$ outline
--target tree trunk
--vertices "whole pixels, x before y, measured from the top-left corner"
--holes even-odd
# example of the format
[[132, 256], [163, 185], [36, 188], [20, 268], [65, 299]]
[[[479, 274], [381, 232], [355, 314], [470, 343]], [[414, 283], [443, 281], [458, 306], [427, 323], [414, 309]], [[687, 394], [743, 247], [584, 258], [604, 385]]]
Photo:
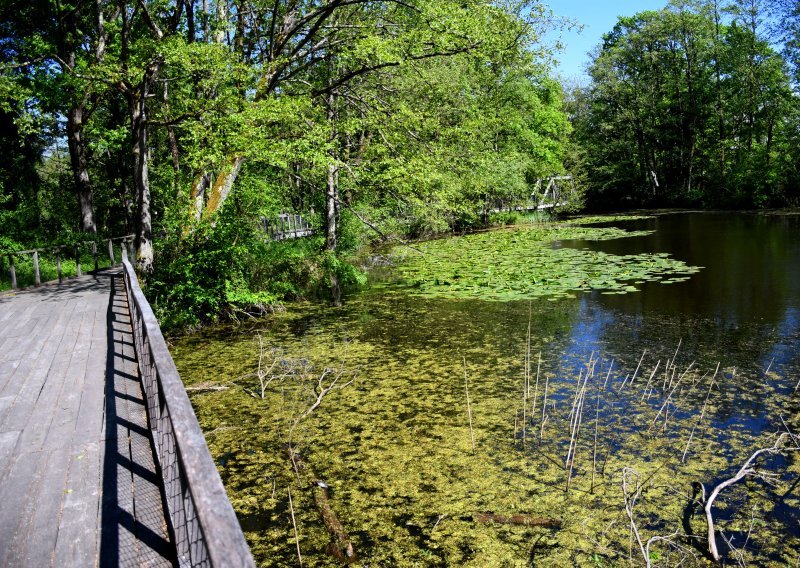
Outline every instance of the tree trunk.
[[192, 184], [191, 193], [191, 213], [192, 219], [196, 222], [200, 221], [202, 216], [206, 192], [211, 182], [212, 176], [211, 172], [203, 172], [196, 176]]
[[234, 156], [229, 159], [227, 164], [218, 175], [214, 183], [203, 213], [202, 217], [207, 220], [211, 219], [222, 207], [232, 190], [233, 184], [236, 179], [245, 160], [243, 156]]
[[80, 203], [81, 217], [81, 230], [85, 232], [95, 234], [97, 230], [93, 210], [93, 197], [88, 168], [88, 160], [87, 149], [82, 135], [83, 125], [83, 118], [85, 110], [83, 106], [74, 106], [69, 110], [67, 120], [67, 132], [68, 144], [73, 176]]
[[[326, 233], [325, 250], [334, 255], [337, 247], [339, 208], [338, 167], [334, 160], [336, 151], [332, 150], [327, 171], [326, 198]], [[336, 96], [332, 92], [328, 97], [328, 122], [332, 125], [331, 140], [334, 145], [338, 136], [335, 126], [336, 116]], [[341, 306], [341, 285], [337, 274], [332, 269], [329, 276], [330, 280], [332, 301], [335, 306]]]
[[152, 222], [150, 205], [149, 170], [148, 126], [146, 99], [150, 95], [153, 82], [163, 63], [162, 59], [156, 59], [148, 65], [141, 83], [137, 87], [128, 92], [128, 99], [131, 122], [132, 142], [132, 159], [134, 188], [137, 198], [136, 233], [136, 267], [141, 274], [147, 275], [153, 272], [153, 255]]
[[[180, 195], [180, 152], [174, 126], [170, 124], [167, 127], [167, 137], [171, 155], [174, 175], [173, 180], [173, 186], [179, 199]], [[163, 88], [163, 101], [165, 110], [168, 115], [170, 111], [168, 89], [168, 83], [164, 81]]]

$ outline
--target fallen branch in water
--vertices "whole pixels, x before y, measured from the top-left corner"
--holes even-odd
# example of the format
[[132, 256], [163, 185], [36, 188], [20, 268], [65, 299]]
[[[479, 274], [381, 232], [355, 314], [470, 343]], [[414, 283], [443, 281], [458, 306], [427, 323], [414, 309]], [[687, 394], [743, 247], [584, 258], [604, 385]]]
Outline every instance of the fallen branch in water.
[[328, 546], [328, 552], [340, 561], [350, 564], [357, 560], [352, 543], [341, 522], [331, 506], [328, 490], [328, 485], [318, 477], [308, 464], [291, 446], [287, 445], [286, 450], [298, 476], [302, 476], [303, 484], [312, 487], [316, 507], [331, 537], [331, 541]]
[[535, 526], [549, 528], [560, 528], [562, 523], [560, 519], [551, 518], [520, 514], [504, 515], [489, 513], [477, 513], [461, 519], [468, 520], [484, 524], [504, 524], [534, 527]]
[[712, 509], [714, 502], [722, 490], [740, 481], [746, 477], [755, 477], [762, 480], [768, 484], [773, 484], [777, 482], [778, 474], [760, 471], [753, 463], [756, 459], [763, 455], [782, 455], [789, 451], [796, 451], [798, 446], [787, 448], [784, 443], [788, 439], [796, 443], [796, 436], [790, 433], [784, 432], [778, 437], [773, 446], [755, 451], [745, 462], [734, 476], [716, 485], [706, 497], [706, 490], [704, 484], [695, 481], [695, 487], [701, 491], [701, 501], [703, 505], [707, 523], [708, 550], [715, 561], [719, 562], [721, 558], [716, 543], [715, 528]]

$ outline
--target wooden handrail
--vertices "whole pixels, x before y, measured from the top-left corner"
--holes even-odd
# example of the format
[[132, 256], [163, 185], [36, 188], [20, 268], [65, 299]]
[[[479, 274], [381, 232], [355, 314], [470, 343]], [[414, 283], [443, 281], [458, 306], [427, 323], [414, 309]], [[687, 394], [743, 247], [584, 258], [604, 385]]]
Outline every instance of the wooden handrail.
[[141, 290], [134, 270], [123, 247], [122, 262], [135, 345], [148, 411], [148, 418], [164, 484], [170, 527], [175, 540], [179, 566], [233, 566], [245, 568], [255, 566], [253, 559], [232, 506], [229, 501], [201, 429], [152, 309]]
[[[39, 252], [55, 251], [57, 267], [58, 281], [63, 282], [63, 275], [61, 265], [61, 253], [63, 248], [74, 247], [74, 255], [76, 263], [76, 276], [81, 276], [80, 251], [81, 246], [91, 245], [95, 272], [99, 267], [99, 258], [97, 250], [98, 240], [79, 241], [72, 245], [54, 245], [46, 247], [14, 251], [0, 251], [0, 259], [7, 256], [12, 291], [17, 288], [17, 281], [14, 257], [22, 255], [31, 254], [33, 258], [34, 278], [34, 286], [42, 285], [39, 264]], [[117, 266], [112, 242], [122, 240], [121, 247], [124, 251], [126, 245], [132, 246], [134, 235], [126, 235], [121, 237], [117, 237], [101, 240], [108, 241], [108, 253], [112, 266]]]

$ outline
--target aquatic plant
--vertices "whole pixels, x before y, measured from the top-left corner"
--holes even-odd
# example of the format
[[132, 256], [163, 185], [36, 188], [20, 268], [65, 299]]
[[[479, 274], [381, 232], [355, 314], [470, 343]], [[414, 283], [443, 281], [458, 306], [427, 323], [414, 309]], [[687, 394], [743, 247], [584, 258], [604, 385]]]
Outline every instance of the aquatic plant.
[[573, 297], [576, 292], [599, 290], [611, 294], [634, 292], [638, 290], [637, 285], [647, 281], [670, 283], [683, 281], [700, 270], [664, 253], [644, 253], [632, 255], [616, 255], [600, 252], [561, 247], [553, 243], [563, 240], [604, 240], [647, 235], [647, 231], [626, 231], [612, 227], [519, 227], [421, 243], [411, 250], [401, 246], [395, 253], [397, 264], [396, 272], [400, 279], [411, 288], [408, 293], [429, 297], [460, 298], [476, 298], [495, 301], [508, 301], [544, 297]]

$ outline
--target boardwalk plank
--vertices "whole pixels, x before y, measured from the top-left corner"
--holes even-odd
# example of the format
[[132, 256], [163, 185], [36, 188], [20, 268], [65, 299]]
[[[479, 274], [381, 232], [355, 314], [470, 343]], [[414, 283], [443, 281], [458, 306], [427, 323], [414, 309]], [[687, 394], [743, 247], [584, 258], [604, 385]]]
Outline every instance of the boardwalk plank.
[[130, 335], [130, 323], [121, 277], [115, 284], [109, 275], [75, 279], [62, 286], [46, 287], [0, 298], [0, 468], [0, 566], [168, 566], [176, 555], [167, 535], [159, 477], [153, 456], [134, 351]]
[[19, 564], [20, 551], [17, 545], [20, 539], [20, 526], [30, 514], [34, 507], [36, 493], [43, 469], [46, 464], [46, 454], [42, 452], [22, 453], [15, 457], [0, 489], [0, 505], [5, 514], [0, 514], [0, 561], [3, 566], [14, 566]]
[[99, 506], [101, 494], [101, 449], [97, 442], [83, 445], [76, 445], [71, 448], [69, 459], [69, 468], [63, 504], [63, 511], [59, 525], [58, 534], [53, 560], [53, 566], [92, 566], [97, 564], [99, 545]]
[[89, 366], [90, 352], [90, 343], [89, 339], [94, 322], [94, 314], [86, 311], [81, 318], [81, 325], [67, 367], [68, 371], [62, 382], [63, 387], [60, 392], [57, 402], [56, 414], [47, 436], [47, 447], [52, 447], [59, 444], [69, 444], [72, 440], [78, 418], [81, 399], [86, 388], [86, 373], [99, 372]]
[[[64, 334], [47, 371], [43, 385], [30, 411], [28, 424], [26, 425], [21, 444], [31, 449], [55, 449], [69, 444], [69, 438], [63, 434], [63, 424], [70, 420], [70, 415], [74, 412], [68, 403], [62, 400], [65, 394], [74, 391], [75, 385], [70, 384], [70, 376], [73, 371], [72, 359], [79, 336], [78, 330], [71, 330]], [[80, 321], [80, 325], [85, 325], [85, 321]], [[47, 439], [51, 440], [49, 444], [45, 445]]]
[[5, 476], [13, 462], [12, 456], [21, 432], [19, 431], [7, 431], [5, 432], [0, 432], [0, 483], [1, 485]]
[[58, 521], [61, 515], [66, 481], [66, 472], [63, 466], [69, 460], [69, 449], [64, 447], [51, 452], [46, 452], [47, 460], [38, 488], [34, 510], [31, 513], [17, 546], [19, 553], [19, 566], [42, 567], [51, 565], [58, 534]]

